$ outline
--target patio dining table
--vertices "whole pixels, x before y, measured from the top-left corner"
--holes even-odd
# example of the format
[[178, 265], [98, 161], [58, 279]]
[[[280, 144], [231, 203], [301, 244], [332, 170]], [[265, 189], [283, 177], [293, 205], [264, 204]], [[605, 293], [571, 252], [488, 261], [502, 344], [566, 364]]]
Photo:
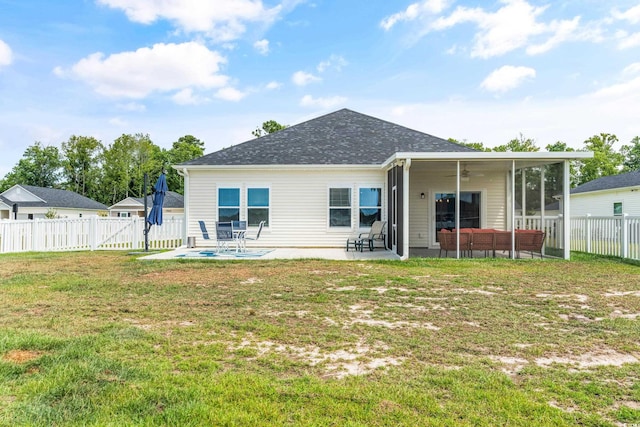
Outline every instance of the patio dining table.
[[246, 241], [247, 221], [232, 221], [232, 233], [236, 246], [236, 252], [246, 252]]

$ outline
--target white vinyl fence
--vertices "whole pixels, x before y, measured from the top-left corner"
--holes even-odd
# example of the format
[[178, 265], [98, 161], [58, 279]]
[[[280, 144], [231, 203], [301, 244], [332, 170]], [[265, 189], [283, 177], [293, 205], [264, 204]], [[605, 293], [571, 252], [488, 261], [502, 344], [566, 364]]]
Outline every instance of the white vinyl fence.
[[[45, 219], [6, 221], [0, 221], [0, 253], [35, 251], [110, 250], [144, 250], [144, 236], [145, 218], [125, 218], [89, 217], [72, 219]], [[162, 226], [152, 226], [149, 232], [149, 249], [173, 249], [182, 245], [183, 227], [183, 219], [164, 219]]]
[[[598, 217], [589, 215], [571, 217], [570, 224], [570, 250], [591, 253], [599, 255], [612, 256], [640, 260], [640, 216], [630, 216], [625, 214], [621, 216]], [[545, 231], [546, 235], [545, 242], [545, 248], [549, 249], [556, 248], [562, 248], [562, 216], [545, 217], [543, 225], [539, 216], [526, 216], [524, 219], [520, 217], [516, 218], [516, 228], [523, 229], [536, 229]]]
[[609, 217], [585, 216], [571, 218], [571, 249], [573, 250], [603, 255], [617, 256], [636, 260], [640, 260], [640, 216], [630, 216], [626, 214], [621, 216]]

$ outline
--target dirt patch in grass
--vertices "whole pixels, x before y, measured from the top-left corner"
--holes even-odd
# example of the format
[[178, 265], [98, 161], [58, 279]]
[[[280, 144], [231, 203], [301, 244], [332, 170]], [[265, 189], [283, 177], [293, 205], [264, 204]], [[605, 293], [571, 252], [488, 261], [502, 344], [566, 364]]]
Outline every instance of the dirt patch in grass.
[[3, 355], [3, 360], [10, 362], [19, 364], [28, 362], [34, 360], [38, 358], [44, 354], [43, 352], [28, 350], [11, 350]]

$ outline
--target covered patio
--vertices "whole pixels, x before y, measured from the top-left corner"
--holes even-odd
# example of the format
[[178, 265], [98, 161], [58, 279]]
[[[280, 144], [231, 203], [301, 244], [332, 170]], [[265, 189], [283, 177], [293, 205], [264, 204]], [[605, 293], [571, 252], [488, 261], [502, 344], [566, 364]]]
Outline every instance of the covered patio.
[[[570, 254], [568, 221], [570, 217], [569, 193], [570, 187], [570, 161], [592, 157], [591, 152], [460, 152], [456, 153], [397, 153], [384, 163], [387, 174], [387, 190], [388, 248], [404, 260], [413, 253], [440, 248], [439, 233], [444, 230], [454, 233], [456, 238], [455, 258], [463, 257], [464, 247], [460, 246], [461, 231], [481, 230], [510, 231], [510, 256], [514, 259], [517, 255], [515, 230], [539, 230], [545, 234], [543, 254], [569, 259]], [[557, 203], [558, 195], [565, 203]]]

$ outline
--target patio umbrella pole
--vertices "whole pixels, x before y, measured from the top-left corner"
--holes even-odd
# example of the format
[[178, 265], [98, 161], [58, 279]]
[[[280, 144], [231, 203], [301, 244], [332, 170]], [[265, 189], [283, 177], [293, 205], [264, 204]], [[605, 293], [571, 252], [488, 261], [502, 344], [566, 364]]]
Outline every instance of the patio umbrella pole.
[[145, 249], [143, 251], [148, 252], [149, 243], [148, 238], [149, 224], [147, 218], [148, 207], [147, 196], [147, 188], [148, 174], [144, 173], [143, 185], [144, 203], [145, 220], [144, 229]]

